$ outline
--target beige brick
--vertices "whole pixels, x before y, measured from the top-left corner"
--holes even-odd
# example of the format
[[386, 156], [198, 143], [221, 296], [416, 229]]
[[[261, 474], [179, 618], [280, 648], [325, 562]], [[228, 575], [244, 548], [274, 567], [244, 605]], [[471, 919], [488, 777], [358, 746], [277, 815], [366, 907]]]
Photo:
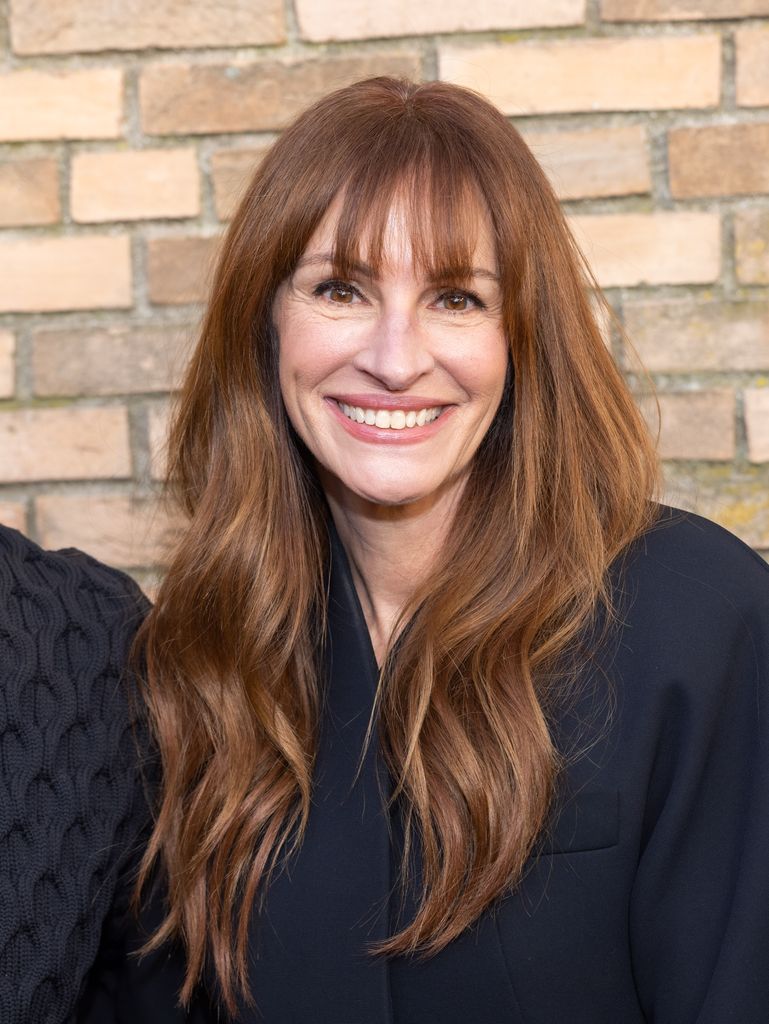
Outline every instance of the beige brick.
[[200, 211], [200, 183], [195, 151], [191, 149], [150, 150], [111, 152], [88, 152], [77, 154], [72, 159], [72, 214], [75, 221], [94, 222], [156, 218], [196, 217]]
[[769, 387], [762, 388], [747, 388], [744, 393], [744, 406], [749, 458], [752, 462], [769, 462]]
[[257, 148], [220, 150], [212, 155], [212, 178], [216, 213], [220, 220], [227, 220], [232, 216], [243, 193], [256, 168], [270, 146], [263, 146]]
[[524, 132], [524, 138], [545, 170], [560, 198], [566, 200], [593, 197], [629, 195], [649, 192], [651, 187], [650, 165], [645, 131], [641, 126], [615, 127], [570, 131]]
[[272, 61], [245, 64], [213, 65], [160, 64], [149, 67], [142, 74], [140, 84], [140, 100], [143, 129], [150, 134], [186, 134], [269, 130], [282, 127], [309, 104], [333, 89], [373, 75], [387, 74], [412, 78], [419, 77], [421, 62], [417, 54], [372, 53], [354, 57], [329, 57], [289, 63]]
[[40, 159], [17, 159], [0, 162], [0, 227], [42, 225], [56, 223], [60, 217], [59, 184], [58, 168], [55, 160], [40, 157]]
[[13, 396], [15, 389], [15, 336], [8, 331], [0, 330], [0, 398], [8, 398]]
[[[658, 394], [660, 418], [659, 452], [663, 459], [694, 460], [731, 460], [735, 455], [735, 397], [732, 389], [715, 389], [713, 390]], [[641, 405], [652, 430], [656, 433], [657, 424], [656, 409]]]
[[11, 34], [13, 49], [20, 54], [46, 53], [91, 52], [103, 50], [132, 50], [152, 47], [161, 48], [240, 46], [279, 43], [285, 41], [285, 24], [281, 0], [196, 0], [123, 0], [119, 3], [106, 3], [102, 0], [58, 0], [54, 3], [31, 3], [27, 0], [11, 0]]
[[130, 243], [128, 237], [110, 236], [73, 236], [67, 237], [0, 241], [0, 311], [25, 312], [40, 312], [100, 308], [125, 308], [131, 305], [131, 274]]
[[173, 305], [202, 302], [206, 299], [211, 282], [219, 239], [214, 237], [207, 238], [184, 237], [151, 239], [147, 244], [147, 265], [149, 297], [153, 303]]
[[165, 478], [167, 465], [167, 440], [170, 418], [170, 407], [168, 403], [152, 405], [148, 412], [148, 430], [151, 459], [151, 474], [154, 479], [159, 480]]
[[601, 18], [607, 21], [663, 21], [728, 19], [754, 17], [769, 14], [769, 0], [601, 0]]
[[696, 283], [710, 283], [718, 278], [720, 271], [720, 222], [717, 213], [687, 211], [673, 212], [574, 215], [569, 221], [578, 241], [602, 287]]
[[735, 225], [736, 271], [738, 280], [744, 284], [769, 284], [769, 210], [738, 210], [735, 215]]
[[676, 129], [670, 132], [668, 138], [668, 155], [671, 193], [676, 198], [769, 192], [769, 122], [752, 124], [714, 125], [704, 127]]
[[559, 112], [676, 109], [713, 107], [719, 103], [721, 56], [720, 37], [714, 33], [685, 36], [658, 36], [482, 44], [477, 46], [439, 45], [439, 78], [481, 91], [510, 116]]
[[107, 395], [169, 391], [177, 387], [189, 353], [192, 333], [187, 326], [170, 325], [166, 327], [107, 327], [103, 329], [43, 330], [33, 334], [32, 364], [35, 394], [41, 396]]
[[123, 105], [123, 74], [118, 68], [89, 68], [91, 69], [41, 71], [29, 69], [0, 73], [0, 140], [13, 141], [36, 139], [67, 139], [114, 138], [120, 134]]
[[103, 495], [87, 493], [83, 494], [55, 494], [41, 495], [35, 499], [36, 519], [41, 542], [46, 547], [74, 546], [113, 566], [124, 568], [133, 567], [148, 567], [162, 562], [170, 546], [179, 534], [180, 519], [174, 520], [155, 498], [119, 494]]
[[769, 105], [769, 24], [739, 28], [736, 32], [736, 92], [737, 104], [745, 106], [760, 106]]
[[0, 411], [0, 482], [22, 482], [42, 480], [67, 480], [129, 476], [131, 471], [127, 414], [124, 407], [103, 408], [64, 408]]
[[752, 371], [769, 370], [769, 302], [730, 303], [678, 300], [662, 301], [627, 302], [624, 306], [625, 324], [631, 341], [646, 368], [654, 372], [728, 371]]
[[23, 501], [5, 500], [0, 500], [0, 523], [6, 526], [23, 532], [27, 532], [27, 520], [26, 505]]
[[404, 2], [372, 4], [345, 0], [296, 0], [296, 9], [300, 32], [304, 38], [314, 41], [363, 39], [438, 33], [467, 32], [575, 25], [583, 24], [585, 17], [585, 0], [538, 0], [537, 4], [526, 0], [482, 0], [470, 6], [466, 0], [444, 0], [441, 4]]
[[714, 520], [735, 533], [754, 548], [769, 548], [769, 467], [751, 467], [737, 471], [733, 466], [710, 464], [694, 468], [671, 465], [666, 466], [667, 500], [674, 505], [691, 510]]

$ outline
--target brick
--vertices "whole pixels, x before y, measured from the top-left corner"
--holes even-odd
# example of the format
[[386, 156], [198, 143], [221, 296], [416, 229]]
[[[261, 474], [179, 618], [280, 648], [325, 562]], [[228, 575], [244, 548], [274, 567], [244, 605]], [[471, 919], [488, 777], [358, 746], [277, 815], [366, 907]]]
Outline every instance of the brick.
[[[731, 460], [735, 453], [735, 397], [732, 389], [712, 389], [714, 390], [658, 394], [660, 419], [659, 451], [662, 458], [682, 460]], [[642, 403], [642, 409], [654, 435], [657, 428], [657, 411], [649, 405]]]
[[75, 546], [107, 563], [120, 568], [148, 567], [162, 563], [170, 546], [178, 536], [180, 522], [169, 515], [155, 497], [134, 497], [122, 494], [85, 494], [47, 494], [35, 498], [36, 519], [41, 542], [46, 547]]
[[391, 3], [377, 4], [351, 3], [347, 0], [296, 0], [297, 18], [301, 36], [312, 41], [350, 40], [439, 33], [484, 31], [559, 26], [582, 25], [585, 19], [585, 0], [540, 0], [535, 4], [522, 0], [496, 0], [471, 6], [464, 0], [445, 0], [440, 4], [419, 4]]
[[738, 105], [747, 106], [761, 106], [769, 104], [769, 24], [739, 28], [735, 33], [736, 45], [736, 97]]
[[750, 124], [714, 125], [704, 127], [675, 129], [668, 134], [668, 156], [671, 193], [676, 198], [748, 194], [769, 192], [769, 122]]
[[0, 74], [0, 141], [17, 141], [37, 139], [87, 139], [114, 138], [120, 135], [123, 106], [123, 74], [118, 68], [93, 68], [89, 69], [46, 71], [27, 69]]
[[665, 21], [727, 19], [754, 17], [769, 14], [769, 0], [601, 0], [601, 18], [606, 21]]
[[44, 330], [34, 333], [32, 341], [32, 364], [35, 394], [39, 396], [111, 395], [132, 393], [165, 392], [177, 387], [190, 350], [191, 331], [187, 326], [171, 325], [165, 327], [107, 327], [103, 329]]
[[123, 0], [119, 3], [106, 3], [102, 0], [58, 0], [54, 3], [31, 3], [27, 0], [11, 0], [11, 37], [14, 51], [21, 54], [93, 52], [103, 50], [133, 50], [151, 47], [162, 48], [240, 46], [280, 43], [286, 39], [282, 0], [228, 0], [214, 4], [205, 0]]
[[747, 388], [744, 393], [744, 407], [748, 448], [748, 456], [751, 462], [769, 462], [769, 387], [762, 388]]
[[147, 268], [149, 296], [152, 303], [173, 305], [205, 302], [211, 281], [219, 239], [215, 237], [152, 238], [147, 244]]
[[746, 543], [756, 548], [769, 548], [769, 467], [750, 467], [740, 470], [731, 465], [719, 465], [712, 464], [685, 468], [673, 465], [666, 466], [667, 500], [674, 505], [691, 510], [714, 520], [735, 533]]
[[17, 312], [41, 312], [99, 308], [126, 308], [132, 304], [130, 242], [127, 237], [93, 235], [1, 241], [0, 246], [0, 311]]
[[736, 273], [739, 282], [745, 284], [769, 284], [769, 210], [740, 210], [735, 213], [735, 241]]
[[645, 367], [652, 372], [731, 371], [754, 371], [769, 370], [769, 302], [730, 303], [678, 300], [662, 301], [627, 302], [624, 306], [625, 324], [631, 341]]
[[27, 532], [27, 521], [26, 504], [22, 501], [0, 500], [0, 523], [6, 526], [23, 532]]
[[145, 68], [140, 81], [140, 103], [143, 129], [150, 134], [191, 134], [269, 130], [283, 127], [308, 105], [331, 90], [373, 75], [384, 74], [414, 78], [419, 78], [421, 63], [417, 54], [372, 53], [355, 57], [332, 57], [294, 62], [265, 61], [224, 65], [159, 64]]
[[0, 330], [0, 398], [8, 398], [13, 396], [15, 389], [15, 336], [8, 331]]
[[439, 45], [439, 78], [483, 92], [508, 115], [526, 115], [565, 112], [676, 109], [713, 107], [719, 103], [721, 74], [720, 37], [714, 33], [685, 36], [658, 36], [481, 44], [476, 46]]
[[0, 412], [0, 481], [13, 482], [127, 477], [131, 474], [127, 413], [124, 407], [102, 408], [66, 408], [13, 410]]
[[717, 280], [720, 272], [720, 221], [717, 213], [688, 211], [680, 212], [597, 214], [576, 215], [568, 219], [576, 237], [602, 287], [696, 283], [709, 283]]
[[72, 159], [72, 218], [82, 222], [99, 222], [136, 219], [194, 217], [200, 213], [200, 183], [195, 152], [192, 148], [111, 152], [88, 152], [77, 154]]
[[559, 197], [563, 200], [648, 193], [651, 188], [649, 157], [645, 130], [640, 126], [616, 127], [571, 131], [523, 132], [525, 140], [548, 175]]
[[0, 162], [0, 227], [54, 224], [60, 219], [59, 182], [58, 167], [54, 159], [14, 159]]
[[151, 461], [151, 476], [158, 481], [166, 476], [167, 439], [170, 417], [170, 407], [168, 403], [152, 405], [148, 412], [148, 430]]
[[212, 159], [212, 178], [216, 215], [221, 220], [227, 220], [231, 218], [246, 187], [256, 168], [270, 146], [263, 146], [258, 148], [240, 149], [225, 149], [214, 153]]

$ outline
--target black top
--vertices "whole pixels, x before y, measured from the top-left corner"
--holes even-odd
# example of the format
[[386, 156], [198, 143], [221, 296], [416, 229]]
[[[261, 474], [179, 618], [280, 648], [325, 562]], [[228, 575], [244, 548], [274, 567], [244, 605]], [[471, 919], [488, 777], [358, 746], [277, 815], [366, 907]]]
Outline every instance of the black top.
[[[242, 1010], [239, 1021], [278, 1024], [543, 1024], [766, 1024], [769, 1014], [769, 566], [729, 533], [696, 516], [664, 510], [659, 524], [633, 545], [613, 572], [618, 619], [595, 659], [583, 668], [579, 703], [553, 723], [559, 747], [572, 756], [552, 819], [520, 885], [441, 953], [423, 962], [405, 956], [388, 961], [366, 958], [365, 943], [384, 937], [396, 923], [397, 894], [390, 894], [400, 856], [399, 814], [393, 814], [393, 842], [379, 798], [376, 776], [384, 770], [375, 744], [357, 784], [350, 787], [376, 683], [376, 665], [346, 558], [337, 538], [333, 547], [328, 694], [308, 836], [288, 870], [277, 878], [251, 934], [251, 980], [257, 1007]], [[173, 1021], [169, 1008], [180, 973], [174, 956], [145, 974], [125, 973], [116, 957], [110, 978], [114, 999], [96, 1020]], [[202, 998], [196, 1009], [199, 1020], [216, 1020]], [[404, 921], [415, 905], [407, 900]]]
[[128, 645], [147, 604], [133, 581], [77, 551], [45, 552], [13, 530], [0, 526], [0, 1020], [5, 1024], [56, 1024], [69, 1018], [85, 976], [95, 957], [103, 922], [122, 883], [121, 874], [134, 848], [146, 813], [139, 782], [128, 691], [122, 678]]

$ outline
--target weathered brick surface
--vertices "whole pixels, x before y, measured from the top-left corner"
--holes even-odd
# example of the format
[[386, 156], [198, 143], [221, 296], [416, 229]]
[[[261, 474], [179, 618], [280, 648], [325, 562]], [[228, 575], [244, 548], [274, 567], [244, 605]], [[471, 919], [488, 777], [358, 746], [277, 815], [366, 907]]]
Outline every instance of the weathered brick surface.
[[744, 393], [744, 403], [749, 459], [754, 462], [769, 462], [769, 387], [746, 389]]
[[143, 129], [150, 134], [190, 134], [270, 130], [282, 127], [307, 105], [330, 90], [373, 75], [382, 74], [410, 77], [419, 77], [420, 59], [416, 54], [373, 53], [354, 57], [316, 58], [294, 62], [261, 61], [257, 63], [221, 65], [161, 64], [148, 67], [141, 75], [140, 94]]
[[757, 209], [755, 210], [740, 210], [736, 212], [734, 224], [735, 232], [735, 244], [736, 272], [739, 282], [745, 284], [769, 284], [769, 209]]
[[102, 329], [46, 330], [35, 332], [32, 341], [32, 363], [34, 393], [39, 396], [111, 395], [151, 392], [166, 392], [178, 386], [188, 356], [192, 334], [191, 327], [170, 325], [165, 327], [137, 327], [115, 326]]
[[624, 302], [625, 325], [632, 343], [646, 369], [656, 372], [737, 371], [769, 371], [769, 302], [710, 302], [686, 300], [664, 301]]
[[537, 4], [524, 0], [497, 0], [472, 6], [464, 0], [445, 0], [441, 4], [423, 3], [351, 3], [347, 0], [296, 0], [296, 10], [301, 36], [312, 41], [346, 40], [467, 31], [471, 32], [583, 24], [585, 16], [585, 0], [538, 0]]
[[16, 482], [121, 477], [130, 476], [131, 466], [126, 408], [121, 407], [103, 408], [67, 408], [6, 410], [0, 411], [0, 482]]
[[27, 532], [27, 519], [26, 506], [25, 502], [18, 500], [0, 500], [0, 522], [4, 525], [23, 532]]
[[726, 19], [754, 17], [769, 14], [769, 0], [600, 0], [601, 19], [608, 21], [664, 21]]
[[634, 125], [625, 127], [612, 127], [574, 131], [524, 132], [524, 138], [547, 173], [559, 197], [564, 200], [594, 197], [617, 196], [648, 193], [651, 187], [651, 178], [648, 145], [644, 128]]
[[104, 50], [132, 50], [150, 47], [169, 48], [231, 46], [278, 43], [286, 39], [283, 6], [281, 0], [196, 0], [123, 0], [119, 3], [106, 3], [102, 0], [57, 0], [53, 3], [30, 3], [26, 0], [11, 0], [11, 34], [13, 49], [21, 54], [85, 52]]
[[181, 237], [151, 239], [147, 246], [148, 291], [151, 302], [163, 305], [174, 305], [204, 302], [209, 291], [219, 238]]
[[760, 106], [769, 105], [769, 24], [738, 28], [735, 34], [737, 60], [736, 71], [736, 92], [737, 104], [745, 106]]
[[8, 398], [14, 395], [15, 365], [15, 337], [10, 331], [0, 330], [0, 398]]
[[0, 161], [0, 227], [55, 224], [59, 219], [61, 214], [59, 196], [59, 175], [56, 160], [47, 158], [20, 159]]
[[156, 500], [150, 497], [135, 497], [123, 494], [102, 495], [86, 493], [73, 495], [51, 494], [35, 498], [35, 510], [38, 528], [43, 545], [54, 548], [74, 545], [107, 563], [122, 568], [149, 566], [160, 562], [178, 534], [179, 524], [173, 520]]
[[694, 511], [713, 519], [742, 538], [747, 544], [760, 549], [769, 549], [769, 472], [765, 466], [736, 470], [732, 465], [701, 465], [695, 469], [672, 466], [666, 467], [667, 497], [672, 504]]
[[114, 138], [120, 134], [123, 109], [123, 72], [117, 68], [91, 68], [42, 71], [27, 69], [0, 73], [0, 141], [11, 141], [57, 139], [89, 139]]
[[200, 182], [195, 150], [186, 148], [109, 152], [88, 152], [75, 155], [72, 162], [71, 204], [73, 219], [83, 222], [98, 222], [155, 218], [195, 217], [200, 211]]
[[233, 214], [247, 184], [264, 155], [268, 147], [242, 149], [224, 149], [213, 154], [211, 163], [215, 208], [217, 217], [222, 220], [228, 220]]
[[[708, 390], [659, 394], [660, 424], [659, 452], [664, 459], [694, 460], [731, 460], [735, 453], [735, 396], [731, 389]], [[652, 429], [656, 429], [656, 413], [645, 410]]]
[[148, 411], [148, 431], [151, 459], [151, 474], [154, 479], [159, 480], [165, 478], [167, 462], [167, 439], [170, 417], [170, 408], [167, 402], [152, 405]]
[[439, 45], [440, 78], [482, 91], [508, 114], [519, 115], [577, 111], [606, 111], [705, 108], [717, 105], [720, 93], [721, 59], [720, 37], [712, 32], [687, 36], [659, 36], [487, 44], [471, 46]]
[[684, 211], [676, 212], [597, 214], [573, 215], [569, 222], [601, 286], [606, 287], [666, 284], [707, 283], [717, 280], [720, 270], [720, 222], [717, 214], [708, 212]]
[[677, 129], [669, 132], [669, 168], [671, 193], [675, 198], [761, 193], [769, 192], [769, 122], [750, 124], [736, 124]]
[[99, 308], [123, 308], [131, 305], [131, 267], [129, 238], [116, 236], [74, 236], [57, 238], [41, 238], [0, 241], [0, 311], [37, 312]]

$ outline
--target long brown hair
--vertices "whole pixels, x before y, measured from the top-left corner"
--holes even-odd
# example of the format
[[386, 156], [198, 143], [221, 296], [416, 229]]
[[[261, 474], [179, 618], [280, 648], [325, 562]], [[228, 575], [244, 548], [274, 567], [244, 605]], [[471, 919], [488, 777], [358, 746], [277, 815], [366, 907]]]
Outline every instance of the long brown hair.
[[312, 467], [288, 424], [277, 382], [277, 343], [270, 312], [277, 287], [290, 274], [334, 197], [344, 195], [334, 254], [341, 274], [354, 263], [364, 235], [367, 260], [377, 268], [387, 213], [397, 194], [410, 196], [415, 254], [441, 278], [463, 280], [472, 248], [467, 210], [481, 202], [493, 223], [510, 355], [510, 378], [496, 419], [477, 453], [440, 561], [403, 614], [404, 627], [384, 663], [377, 701], [383, 754], [406, 806], [406, 848], [416, 836], [423, 847], [422, 902], [414, 919], [374, 953], [438, 952], [518, 879], [549, 808], [560, 760], [548, 729], [548, 711], [562, 697], [571, 674], [565, 667], [599, 607], [609, 607], [607, 568], [651, 522], [657, 467], [648, 433], [601, 337], [591, 306], [598, 293], [544, 174], [513, 125], [480, 96], [452, 85], [376, 78], [339, 90], [308, 109], [283, 133], [257, 170], [226, 235], [199, 341], [188, 371], [170, 435], [169, 487], [189, 518], [136, 647], [144, 666], [146, 705], [164, 771], [154, 830], [144, 857], [139, 889], [159, 866], [167, 885], [167, 915], [151, 944], [181, 937], [189, 957], [182, 999], [188, 1000], [206, 962], [213, 966], [225, 1008], [248, 996], [246, 954], [249, 915], [277, 863], [301, 841], [308, 816], [321, 691], [320, 652], [324, 634], [327, 510]]

